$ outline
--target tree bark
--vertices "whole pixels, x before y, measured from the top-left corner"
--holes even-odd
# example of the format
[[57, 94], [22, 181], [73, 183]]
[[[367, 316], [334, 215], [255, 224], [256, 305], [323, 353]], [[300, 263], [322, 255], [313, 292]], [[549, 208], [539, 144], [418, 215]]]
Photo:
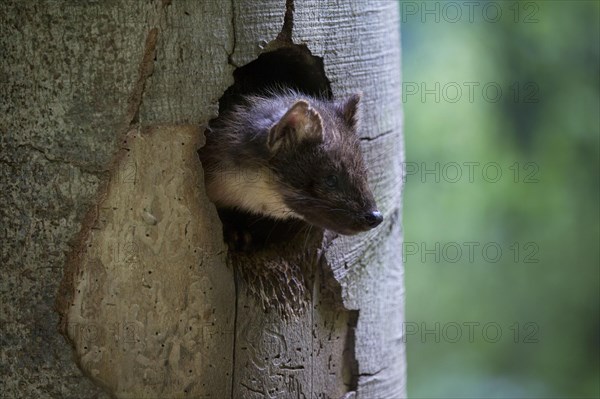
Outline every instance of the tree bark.
[[[405, 398], [405, 356], [402, 332], [404, 311], [400, 220], [403, 159], [398, 5], [394, 2], [263, 1], [259, 6], [253, 0], [213, 1], [112, 1], [107, 2], [5, 1], [0, 6], [1, 99], [0, 142], [2, 266], [1, 299], [2, 345], [1, 390], [10, 397], [92, 397], [149, 398], [204, 397], [265, 398], [328, 397]], [[265, 312], [227, 254], [217, 213], [204, 194], [202, 168], [195, 151], [203, 144], [202, 129], [217, 113], [219, 97], [232, 85], [234, 70], [255, 60], [263, 52], [292, 41], [304, 45], [321, 60], [335, 97], [362, 91], [363, 112], [360, 133], [374, 193], [386, 221], [379, 228], [359, 236], [317, 241], [310, 257], [299, 258], [312, 266], [307, 309], [285, 319], [276, 312]]]

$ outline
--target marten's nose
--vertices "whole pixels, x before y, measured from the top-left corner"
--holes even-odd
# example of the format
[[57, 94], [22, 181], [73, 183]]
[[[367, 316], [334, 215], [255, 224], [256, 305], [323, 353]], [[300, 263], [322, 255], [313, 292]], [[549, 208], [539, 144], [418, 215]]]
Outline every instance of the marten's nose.
[[383, 215], [378, 211], [374, 211], [368, 213], [364, 216], [368, 226], [371, 228], [373, 228], [379, 225], [383, 220]]

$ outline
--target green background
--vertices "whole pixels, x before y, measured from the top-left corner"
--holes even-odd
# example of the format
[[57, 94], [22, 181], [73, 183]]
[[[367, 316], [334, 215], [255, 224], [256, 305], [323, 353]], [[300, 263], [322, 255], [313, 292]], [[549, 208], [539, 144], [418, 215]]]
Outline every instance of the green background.
[[599, 397], [599, 138], [600, 120], [599, 1], [473, 2], [401, 1], [406, 158], [406, 182], [404, 200], [404, 218], [406, 282], [406, 329], [409, 398], [468, 398], [495, 397], [528, 398]]

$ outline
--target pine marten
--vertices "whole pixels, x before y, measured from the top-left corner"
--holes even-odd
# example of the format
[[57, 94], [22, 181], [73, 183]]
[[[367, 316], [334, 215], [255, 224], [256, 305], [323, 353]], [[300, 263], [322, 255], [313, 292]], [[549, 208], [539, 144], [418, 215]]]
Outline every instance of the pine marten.
[[206, 145], [198, 152], [205, 171], [205, 181], [208, 198], [220, 209], [235, 209], [260, 216], [278, 219], [300, 219], [310, 224], [345, 235], [351, 235], [377, 227], [383, 220], [367, 183], [367, 174], [357, 134], [359, 95], [353, 95], [343, 102], [316, 98], [290, 90], [271, 92], [267, 95], [245, 97], [244, 101], [212, 122], [206, 132]]

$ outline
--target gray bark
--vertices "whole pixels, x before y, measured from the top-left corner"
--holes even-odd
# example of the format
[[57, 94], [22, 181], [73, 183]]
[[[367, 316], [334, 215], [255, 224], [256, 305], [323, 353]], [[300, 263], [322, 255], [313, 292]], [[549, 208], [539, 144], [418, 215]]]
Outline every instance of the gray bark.
[[[401, 128], [399, 28], [398, 5], [394, 2], [326, 2], [314, 0], [286, 4], [294, 22], [283, 29], [286, 6], [284, 0], [252, 1], [121, 1], [102, 2], [40, 1], [4, 1], [0, 6], [1, 101], [0, 196], [2, 259], [0, 284], [2, 345], [0, 390], [9, 397], [121, 397], [125, 398], [212, 397], [259, 398], [326, 397], [405, 398], [405, 355], [402, 337], [403, 297], [400, 214], [403, 152]], [[380, 228], [356, 237], [335, 239], [326, 251], [318, 252], [319, 268], [311, 282], [309, 310], [287, 320], [262, 309], [226, 260], [220, 221], [204, 193], [201, 167], [195, 151], [203, 142], [201, 126], [216, 115], [218, 98], [233, 83], [232, 70], [253, 60], [277, 37], [306, 44], [313, 54], [322, 58], [335, 96], [363, 92], [362, 142], [376, 199], [386, 219]], [[341, 290], [336, 294], [323, 287], [331, 271]]]

